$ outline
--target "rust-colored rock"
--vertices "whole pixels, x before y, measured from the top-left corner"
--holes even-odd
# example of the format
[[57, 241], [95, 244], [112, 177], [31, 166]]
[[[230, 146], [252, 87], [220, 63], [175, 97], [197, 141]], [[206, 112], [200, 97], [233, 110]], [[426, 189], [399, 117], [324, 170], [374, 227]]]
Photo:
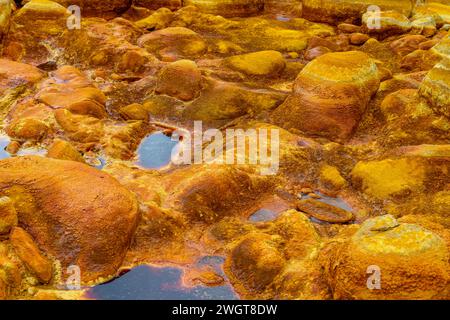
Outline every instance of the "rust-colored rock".
[[246, 285], [248, 290], [254, 290], [261, 291], [265, 289], [283, 269], [285, 263], [285, 259], [277, 249], [277, 244], [267, 235], [260, 235], [256, 234], [246, 238], [233, 249], [231, 256], [230, 268], [235, 277]]
[[77, 69], [71, 66], [63, 66], [53, 73], [53, 77], [45, 82], [42, 89], [38, 94], [37, 98], [42, 102], [54, 108], [65, 108], [73, 113], [92, 116], [98, 118], [104, 118], [106, 114], [105, 106], [106, 98], [102, 91], [92, 85], [88, 79]]
[[230, 17], [241, 16], [247, 16], [256, 14], [262, 11], [264, 7], [264, 0], [183, 0], [184, 5], [192, 5], [196, 6], [202, 10], [206, 12]]
[[47, 283], [51, 280], [53, 273], [53, 269], [52, 264], [47, 258], [43, 256], [30, 234], [21, 228], [16, 227], [12, 230], [10, 238], [12, 245], [16, 254], [23, 262], [29, 270], [32, 273], [38, 278], [41, 283]]
[[10, 136], [15, 138], [27, 140], [39, 140], [46, 136], [49, 131], [48, 125], [42, 121], [31, 117], [16, 119], [7, 127], [7, 131]]
[[311, 61], [323, 55], [331, 52], [331, 50], [326, 47], [319, 46], [307, 50], [304, 55], [304, 58], [309, 61]]
[[345, 33], [360, 33], [361, 31], [361, 27], [356, 25], [346, 23], [342, 23], [338, 25], [338, 30]]
[[0, 235], [8, 234], [11, 229], [16, 226], [18, 221], [17, 217], [17, 213], [15, 209], [13, 201], [8, 197], [1, 197], [0, 200]]
[[156, 90], [157, 93], [161, 93], [169, 95], [184, 101], [188, 101], [193, 99], [200, 93], [202, 76], [195, 62], [188, 60], [179, 60], [164, 67], [159, 75]]
[[77, 161], [78, 162], [84, 163], [85, 161], [82, 155], [75, 149], [73, 145], [66, 141], [58, 139], [56, 139], [53, 143], [48, 150], [47, 155], [47, 157], [56, 159], [65, 160]]
[[283, 104], [275, 110], [273, 116], [275, 121], [286, 129], [295, 128], [310, 134], [325, 137], [336, 140], [345, 140], [351, 136], [359, 122], [373, 93], [379, 88], [379, 76], [376, 64], [364, 53], [355, 51], [339, 53], [329, 53], [321, 56], [312, 61], [304, 68], [295, 81], [293, 92]]
[[390, 46], [393, 51], [401, 56], [404, 56], [418, 49], [419, 49], [420, 44], [428, 40], [427, 39], [427, 38], [421, 35], [408, 35], [399, 39], [392, 42], [391, 42]]
[[184, 57], [188, 58], [193, 57], [197, 57], [203, 54], [207, 49], [206, 44], [200, 35], [189, 29], [182, 27], [171, 27], [146, 34], [139, 38], [138, 45], [154, 53], [162, 59], [168, 61], [173, 61], [180, 57]]
[[28, 2], [12, 16], [10, 27], [10, 31], [5, 40], [5, 47], [8, 52], [16, 52], [13, 57], [29, 62], [34, 62], [38, 64], [47, 62], [52, 56], [52, 51], [56, 47], [52, 44], [47, 45], [43, 42], [51, 39], [55, 39], [67, 29], [67, 19], [71, 13], [63, 6], [54, 1], [42, 0], [33, 0]]
[[107, 4], [101, 0], [51, 0], [60, 4], [66, 8], [72, 5], [77, 5], [85, 12], [100, 14], [103, 13], [113, 13], [117, 12], [118, 13], [126, 9], [129, 4], [129, 0], [109, 0]]
[[0, 90], [3, 91], [7, 89], [17, 87], [23, 85], [32, 85], [42, 79], [44, 75], [39, 69], [31, 65], [26, 64], [12, 61], [7, 59], [0, 59]]
[[276, 76], [280, 74], [286, 67], [286, 63], [281, 53], [276, 51], [261, 51], [243, 55], [233, 56], [225, 59], [224, 61], [225, 65], [235, 70], [243, 73], [250, 76]]
[[127, 120], [137, 120], [148, 121], [149, 117], [148, 113], [145, 109], [141, 104], [134, 103], [127, 106], [122, 107], [119, 111], [122, 117]]
[[428, 73], [420, 87], [419, 93], [429, 101], [434, 110], [450, 118], [450, 59], [444, 59], [439, 63]]
[[[15, 201], [20, 223], [27, 226], [27, 230], [33, 237], [35, 241], [44, 252], [61, 261], [63, 268], [74, 264], [80, 266], [83, 276], [82, 281], [86, 282], [114, 274], [121, 263], [135, 228], [137, 219], [137, 203], [135, 197], [121, 186], [117, 181], [104, 173], [81, 163], [30, 156], [4, 160], [0, 161], [0, 189], [2, 195], [6, 195]], [[48, 280], [46, 276], [42, 280]]]
[[395, 1], [387, 0], [309, 0], [303, 0], [303, 16], [308, 20], [332, 23], [341, 22], [356, 22], [360, 19], [362, 14], [367, 11], [370, 6], [375, 5], [381, 8], [381, 10], [395, 10], [408, 16], [410, 15], [412, 8], [412, 3], [408, 0], [397, 0]]
[[339, 208], [317, 200], [311, 199], [305, 199], [307, 200], [302, 200], [297, 203], [297, 208], [308, 215], [322, 221], [333, 223], [346, 223], [350, 221], [354, 218], [352, 213], [343, 209]]
[[380, 12], [373, 10], [375, 11], [369, 11], [362, 16], [363, 30], [367, 33], [371, 34], [376, 35], [380, 38], [385, 38], [391, 35], [398, 34], [402, 34], [410, 31], [412, 27], [408, 17], [401, 13], [396, 11], [384, 11]]
[[370, 38], [368, 35], [360, 33], [353, 33], [350, 37], [350, 43], [354, 45], [362, 45]]

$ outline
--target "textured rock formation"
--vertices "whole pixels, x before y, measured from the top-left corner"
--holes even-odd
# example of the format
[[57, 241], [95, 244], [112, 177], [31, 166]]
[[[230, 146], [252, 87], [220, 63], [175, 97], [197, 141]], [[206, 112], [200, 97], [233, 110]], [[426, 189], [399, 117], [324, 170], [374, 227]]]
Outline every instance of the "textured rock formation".
[[19, 227], [15, 227], [11, 233], [11, 243], [17, 256], [20, 258], [29, 270], [32, 273], [36, 276], [41, 283], [48, 283], [51, 279], [53, 275], [53, 268], [51, 262], [45, 257], [41, 253], [39, 249], [34, 242], [32, 238], [26, 231]]
[[0, 2], [0, 39], [2, 39], [4, 35], [8, 30], [10, 22], [11, 13], [12, 9], [12, 5], [10, 0], [3, 0], [1, 1]]
[[[72, 5], [75, 5], [80, 7], [83, 13], [97, 14], [108, 13], [114, 14], [122, 12], [128, 8], [129, 4], [129, 0], [110, 0], [106, 3], [101, 0], [51, 0], [54, 2], [58, 3], [67, 8]], [[25, 3], [32, 1], [41, 1], [39, 0], [26, 0], [21, 2]]]
[[450, 4], [445, 2], [439, 3], [439, 1], [430, 1], [424, 4], [419, 5], [414, 8], [413, 17], [415, 19], [425, 18], [429, 17], [433, 17], [433, 18], [438, 26], [441, 26], [445, 24], [450, 23], [450, 7], [449, 9]]
[[156, 60], [150, 53], [136, 45], [137, 39], [142, 35], [142, 31], [139, 27], [127, 20], [122, 18], [118, 18], [107, 21], [99, 20], [94, 18], [81, 20], [81, 30], [65, 30], [57, 44], [65, 49], [65, 63], [69, 62], [71, 64], [97, 68], [103, 68], [109, 72], [113, 70], [118, 73], [140, 73], [156, 65]]
[[436, 45], [432, 47], [430, 51], [433, 53], [438, 55], [443, 58], [447, 58], [450, 59], [450, 32], [442, 38]]
[[55, 139], [53, 144], [49, 147], [47, 154], [47, 157], [56, 159], [65, 160], [75, 161], [83, 163], [85, 163], [85, 161], [82, 155], [68, 142], [63, 140]]
[[144, 109], [143, 105], [136, 103], [127, 106], [121, 107], [119, 111], [122, 117], [127, 120], [137, 120], [148, 121], [149, 117], [148, 112]]
[[38, 92], [37, 99], [55, 109], [64, 108], [76, 114], [88, 115], [98, 118], [104, 118], [106, 115], [105, 106], [106, 98], [102, 91], [93, 86], [87, 78], [76, 68], [69, 66], [64, 66], [54, 72], [53, 77], [45, 82], [42, 89]]
[[314, 272], [314, 260], [320, 240], [312, 225], [305, 216], [294, 210], [283, 212], [264, 233], [256, 230], [245, 235], [233, 247], [230, 255], [226, 263], [226, 271], [230, 276], [233, 283], [245, 297], [266, 297], [271, 295], [274, 288], [283, 288], [278, 296], [293, 299], [297, 298], [301, 299], [307, 296], [319, 298], [326, 297], [327, 293], [320, 279], [320, 275]]
[[219, 81], [210, 78], [205, 80], [205, 87], [199, 98], [189, 105], [183, 110], [182, 117], [187, 119], [196, 120], [201, 120], [207, 123], [214, 123], [219, 124], [246, 114], [257, 113], [274, 109], [282, 103], [286, 96], [285, 94], [270, 90], [259, 92], [238, 84]]
[[31, 86], [35, 84], [44, 77], [44, 73], [37, 68], [31, 65], [20, 63], [5, 59], [0, 59], [0, 89], [3, 93], [7, 89], [13, 89], [17, 87], [24, 86]]
[[363, 14], [362, 18], [363, 28], [364, 31], [370, 34], [376, 34], [379, 36], [381, 35], [383, 38], [393, 34], [402, 34], [407, 32], [412, 29], [411, 23], [408, 18], [404, 15], [396, 11], [384, 11], [380, 12], [368, 11], [367, 13]]
[[[393, 217], [388, 215], [368, 220], [350, 237], [341, 242], [330, 243], [322, 252], [325, 266], [325, 275], [336, 299], [448, 299], [448, 286], [449, 268], [447, 263], [449, 255], [446, 240], [434, 233], [418, 225], [397, 222]], [[379, 283], [376, 278], [377, 274], [381, 279]], [[414, 279], [423, 279], [419, 283]]]
[[25, 118], [16, 119], [11, 122], [6, 129], [7, 133], [12, 137], [24, 140], [40, 140], [46, 136], [49, 132], [49, 126], [44, 122], [38, 119], [30, 117], [23, 117]]
[[[5, 40], [4, 49], [12, 59], [30, 62], [37, 62], [37, 64], [44, 63], [51, 59], [55, 48], [53, 41], [67, 29], [67, 18], [71, 15], [65, 7], [55, 2], [46, 0], [34, 0], [27, 3], [14, 14], [11, 20], [10, 31]], [[50, 41], [46, 46], [45, 41]]]
[[361, 52], [352, 51], [343, 53], [331, 53], [320, 56], [306, 66], [296, 79], [292, 95], [279, 107], [275, 111], [273, 115], [276, 122], [286, 129], [295, 128], [310, 134], [337, 140], [345, 140], [351, 136], [359, 122], [373, 93], [379, 88], [379, 76], [376, 64], [365, 54]]
[[226, 65], [235, 70], [242, 72], [247, 75], [254, 76], [277, 76], [285, 69], [286, 63], [281, 53], [274, 51], [262, 51], [244, 55], [234, 56], [228, 58], [224, 61]]
[[15, 209], [13, 201], [8, 197], [1, 197], [0, 200], [0, 235], [8, 234], [12, 228], [16, 226], [18, 221], [17, 220], [17, 213]]
[[181, 27], [171, 27], [147, 34], [138, 39], [138, 45], [144, 48], [151, 52], [153, 52], [159, 57], [167, 61], [173, 61], [180, 57], [198, 57], [206, 51], [206, 44], [199, 34], [189, 29]]
[[232, 17], [235, 16], [247, 16], [256, 14], [262, 11], [264, 7], [264, 0], [221, 0], [217, 1], [213, 0], [183, 0], [184, 5], [194, 5], [201, 9], [202, 11], [215, 14]]
[[300, 211], [318, 220], [327, 222], [332, 223], [346, 223], [353, 220], [353, 214], [345, 210], [313, 199], [306, 199], [298, 202], [297, 207]]
[[264, 11], [270, 13], [280, 14], [284, 14], [296, 16], [301, 16], [302, 10], [302, 0], [264, 0]]
[[404, 56], [414, 51], [419, 49], [420, 44], [428, 40], [427, 39], [427, 38], [421, 35], [406, 35], [397, 40], [393, 41], [390, 45], [393, 51], [400, 55], [400, 56]]
[[335, 23], [340, 21], [353, 22], [358, 21], [363, 13], [366, 12], [369, 6], [374, 5], [379, 6], [381, 10], [395, 10], [409, 17], [412, 9], [412, 2], [408, 0], [398, 0], [396, 1], [386, 0], [309, 0], [303, 0], [303, 15], [307, 20]]
[[161, 8], [157, 10], [152, 14], [138, 21], [136, 21], [136, 25], [141, 28], [144, 28], [148, 30], [158, 30], [163, 29], [169, 26], [169, 25], [172, 21], [174, 17], [174, 13], [170, 10], [166, 8]]
[[0, 192], [14, 200], [20, 223], [30, 233], [41, 250], [59, 260], [64, 268], [74, 264], [80, 266], [83, 276], [82, 281], [86, 282], [113, 275], [122, 262], [137, 222], [137, 203], [133, 195], [119, 185], [117, 181], [106, 174], [77, 162], [49, 159], [38, 157], [23, 157], [13, 159], [1, 160], [0, 165]]
[[433, 110], [426, 100], [420, 97], [417, 89], [403, 89], [390, 94], [381, 102], [380, 109], [385, 119], [386, 123], [384, 130], [386, 134], [385, 143], [389, 145], [403, 145], [423, 143], [424, 144], [447, 143], [446, 134], [447, 128], [450, 124], [450, 120], [437, 113], [433, 112]]
[[428, 73], [420, 87], [419, 93], [429, 101], [433, 109], [440, 114], [442, 114], [450, 118], [450, 59], [444, 59], [439, 63]]

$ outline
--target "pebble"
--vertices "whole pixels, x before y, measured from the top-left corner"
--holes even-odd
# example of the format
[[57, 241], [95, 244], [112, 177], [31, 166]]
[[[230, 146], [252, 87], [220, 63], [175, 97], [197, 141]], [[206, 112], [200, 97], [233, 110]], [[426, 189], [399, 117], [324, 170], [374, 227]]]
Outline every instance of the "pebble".
[[354, 218], [353, 214], [346, 210], [312, 199], [308, 199], [304, 200], [300, 200], [297, 204], [297, 208], [301, 211], [314, 218], [319, 220], [331, 223], [346, 223], [353, 220]]

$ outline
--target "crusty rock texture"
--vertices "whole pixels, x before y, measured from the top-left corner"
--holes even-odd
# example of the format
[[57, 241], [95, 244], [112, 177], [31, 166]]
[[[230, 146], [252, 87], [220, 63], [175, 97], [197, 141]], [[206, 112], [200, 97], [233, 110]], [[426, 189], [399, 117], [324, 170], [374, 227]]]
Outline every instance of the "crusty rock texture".
[[219, 1], [209, 0], [183, 0], [184, 5], [194, 5], [201, 9], [202, 11], [214, 14], [219, 14], [225, 16], [247, 16], [256, 14], [262, 11], [264, 7], [264, 0], [223, 0]]
[[[80, 266], [84, 282], [113, 275], [122, 262], [137, 223], [138, 213], [136, 198], [116, 181], [106, 174], [77, 162], [50, 159], [30, 156], [0, 161], [0, 189], [2, 194], [14, 200], [20, 224], [31, 234], [38, 245], [50, 255], [61, 262], [63, 267], [74, 265]], [[43, 280], [49, 280], [46, 275]]]
[[324, 22], [335, 23], [339, 21], [354, 22], [361, 18], [361, 14], [367, 11], [367, 8], [373, 5], [377, 6], [382, 10], [395, 10], [408, 16], [410, 15], [412, 8], [412, 2], [408, 0], [398, 0], [396, 1], [386, 0], [311, 0], [303, 0], [303, 16], [307, 19], [314, 21], [319, 21]]
[[307, 65], [301, 72], [295, 81], [293, 93], [274, 113], [275, 120], [286, 129], [295, 128], [314, 135], [321, 136], [336, 140], [344, 140], [350, 137], [356, 128], [363, 114], [372, 95], [379, 87], [379, 75], [377, 65], [367, 55], [358, 51], [342, 53], [329, 53], [319, 57]]
[[[322, 251], [325, 268], [325, 273], [335, 298], [346, 299], [376, 299], [381, 296], [385, 299], [448, 299], [448, 279], [449, 275], [448, 256], [448, 240], [427, 229], [415, 224], [397, 222], [394, 217], [388, 215], [367, 220], [349, 239], [342, 242], [331, 243]], [[367, 274], [377, 274], [382, 278], [381, 286], [376, 287], [377, 283], [375, 278], [368, 279]], [[423, 280], [419, 283], [414, 281], [419, 277]]]
[[444, 58], [441, 62], [435, 65], [433, 69], [429, 71], [422, 84], [418, 92], [429, 101], [434, 110], [439, 113], [444, 115], [450, 119], [450, 59]]

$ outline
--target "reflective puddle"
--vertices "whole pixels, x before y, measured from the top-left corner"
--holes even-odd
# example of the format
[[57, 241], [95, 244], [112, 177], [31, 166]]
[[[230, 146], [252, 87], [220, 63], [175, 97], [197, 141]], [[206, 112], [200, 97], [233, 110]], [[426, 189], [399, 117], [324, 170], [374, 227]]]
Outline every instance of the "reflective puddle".
[[2, 159], [9, 158], [10, 156], [10, 155], [5, 149], [8, 145], [10, 143], [10, 139], [9, 137], [4, 135], [0, 135], [0, 160]]
[[[19, 156], [36, 155], [41, 156], [45, 156], [47, 152], [47, 150], [43, 148], [35, 147], [24, 147], [26, 148], [21, 148], [17, 153], [16, 155]], [[12, 155], [5, 150], [11, 141], [11, 139], [6, 135], [0, 135], [0, 160], [3, 159], [10, 158]]]
[[[171, 267], [160, 268], [146, 265], [142, 265], [134, 268], [122, 276], [110, 282], [92, 288], [88, 291], [87, 296], [94, 299], [101, 300], [234, 300], [238, 298], [230, 285], [226, 283], [225, 285], [213, 287], [208, 287], [203, 285], [199, 285], [192, 287], [185, 287], [182, 283], [182, 269]], [[220, 257], [205, 257], [198, 263], [204, 265], [210, 265], [222, 273], [221, 268], [223, 261]]]
[[[339, 198], [335, 198], [327, 196], [321, 193], [316, 191], [315, 194], [321, 197], [319, 198], [314, 198], [308, 195], [303, 195], [301, 200], [306, 199], [310, 199], [312, 198], [317, 201], [328, 204], [335, 207], [351, 212], [353, 212], [353, 210], [351, 206], [343, 200]], [[318, 224], [325, 225], [331, 224], [329, 222], [323, 221], [311, 216], [309, 218], [311, 222]]]
[[260, 222], [269, 222], [274, 220], [283, 212], [289, 209], [293, 208], [290, 202], [283, 199], [276, 195], [274, 195], [261, 201], [256, 211], [252, 212], [248, 219], [251, 222], [257, 223]]
[[285, 15], [279, 14], [277, 14], [275, 18], [276, 20], [280, 21], [287, 22], [291, 20], [291, 18]]
[[137, 165], [151, 169], [160, 169], [170, 164], [171, 160], [172, 150], [177, 147], [178, 141], [172, 141], [171, 137], [168, 136], [160, 132], [149, 135], [149, 136], [143, 139], [137, 151], [138, 157]]

